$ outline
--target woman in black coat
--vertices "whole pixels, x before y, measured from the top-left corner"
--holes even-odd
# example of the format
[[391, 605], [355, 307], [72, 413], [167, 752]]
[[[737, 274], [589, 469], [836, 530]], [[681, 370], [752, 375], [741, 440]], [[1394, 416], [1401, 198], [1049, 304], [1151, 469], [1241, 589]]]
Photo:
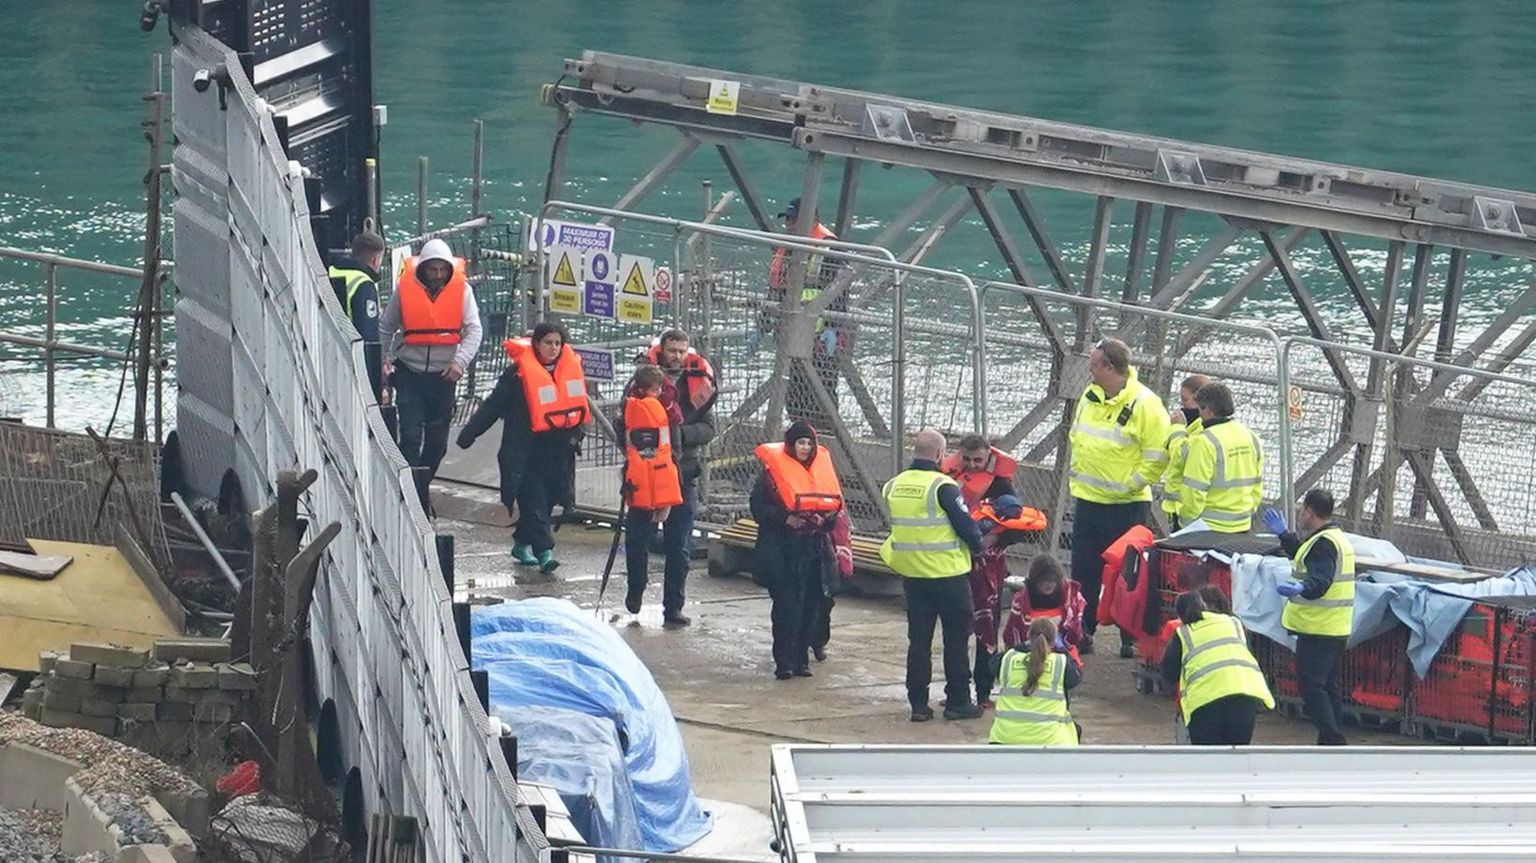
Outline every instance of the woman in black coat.
[[[515, 524], [511, 554], [518, 563], [538, 566], [542, 572], [552, 572], [560, 563], [555, 559], [551, 515], [555, 504], [568, 509], [574, 506], [575, 464], [585, 427], [534, 432], [517, 362], [508, 365], [489, 394], [462, 429], [455, 443], [466, 450], [497, 421], [502, 422], [502, 435], [497, 457], [500, 476], [500, 496]], [[541, 321], [532, 331], [533, 351], [524, 355], [524, 362], [534, 358], [551, 371], [566, 341], [565, 331], [557, 324]]]

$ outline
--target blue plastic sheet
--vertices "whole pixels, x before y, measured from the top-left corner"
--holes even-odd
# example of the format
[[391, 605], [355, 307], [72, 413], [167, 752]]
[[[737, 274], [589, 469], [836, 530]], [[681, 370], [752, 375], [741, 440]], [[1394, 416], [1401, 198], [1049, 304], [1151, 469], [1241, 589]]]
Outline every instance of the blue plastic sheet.
[[693, 794], [687, 756], [668, 703], [646, 667], [617, 633], [568, 601], [554, 598], [538, 598], [475, 609], [472, 618], [472, 667], [488, 671], [492, 711], [541, 706], [559, 708], [611, 720], [625, 744], [624, 762], [631, 787], [643, 851], [671, 852], [686, 848], [710, 831], [711, 820]]

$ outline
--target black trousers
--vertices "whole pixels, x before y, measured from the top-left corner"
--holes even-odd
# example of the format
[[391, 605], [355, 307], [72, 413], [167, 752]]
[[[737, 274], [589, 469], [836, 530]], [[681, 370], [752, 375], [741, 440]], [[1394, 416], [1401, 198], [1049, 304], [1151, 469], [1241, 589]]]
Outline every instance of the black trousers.
[[990, 700], [991, 691], [998, 671], [996, 666], [1000, 656], [988, 653], [978, 640], [973, 671], [974, 686], [978, 703]]
[[825, 595], [825, 590], [822, 594], [821, 612], [819, 619], [811, 634], [811, 648], [824, 648], [830, 643], [830, 628], [831, 624], [830, 617], [835, 601], [833, 597]]
[[1341, 726], [1343, 715], [1343, 705], [1339, 679], [1341, 661], [1348, 638], [1298, 634], [1296, 650], [1296, 666], [1302, 698], [1307, 712], [1318, 731], [1318, 745], [1336, 745], [1344, 742]]
[[396, 362], [392, 379], [398, 416], [399, 436], [398, 444], [403, 456], [412, 467], [428, 469], [424, 482], [431, 482], [447, 450], [447, 438], [454, 408], [456, 384], [448, 381], [439, 374], [418, 372]]
[[517, 494], [519, 519], [514, 528], [513, 535], [514, 543], [530, 545], [536, 555], [554, 547], [551, 517], [554, 505], [555, 490], [563, 487], [564, 479], [560, 474], [562, 467], [557, 460], [530, 457]]
[[772, 636], [772, 649], [776, 671], [790, 671], [808, 666], [810, 649], [816, 644], [829, 613], [829, 599], [825, 595], [821, 578], [821, 562], [816, 556], [797, 558], [789, 570], [775, 573], [770, 584]]
[[1187, 724], [1190, 743], [1194, 745], [1249, 745], [1252, 740], [1258, 709], [1263, 703], [1251, 696], [1239, 694], [1217, 699], [1193, 711]]
[[1086, 603], [1083, 625], [1085, 633], [1092, 635], [1097, 629], [1097, 615], [1102, 585], [1103, 553], [1113, 542], [1134, 526], [1145, 522], [1149, 505], [1145, 501], [1119, 504], [1105, 504], [1076, 499], [1072, 534], [1071, 563], [1071, 578], [1078, 583], [1083, 592]]
[[[695, 484], [685, 481], [681, 488], [684, 503], [672, 507], [667, 519], [660, 525], [665, 553], [663, 596], [663, 614], [680, 613], [685, 601], [685, 588], [692, 547], [693, 509], [695, 498]], [[630, 509], [625, 520], [625, 546], [627, 582], [632, 593], [642, 591], [648, 582], [650, 546], [658, 528], [650, 511]]]
[[943, 660], [947, 706], [953, 708], [970, 703], [970, 675], [968, 647], [972, 631], [972, 602], [968, 573], [944, 578], [903, 578], [909, 639], [906, 681], [910, 703], [914, 708], [927, 706], [932, 672], [932, 641], [936, 622], [942, 626]]

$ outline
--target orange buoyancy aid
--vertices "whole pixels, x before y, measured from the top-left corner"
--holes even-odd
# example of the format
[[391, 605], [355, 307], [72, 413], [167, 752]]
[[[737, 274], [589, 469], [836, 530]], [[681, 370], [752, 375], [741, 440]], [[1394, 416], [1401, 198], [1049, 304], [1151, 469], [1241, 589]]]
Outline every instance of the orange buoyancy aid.
[[1031, 507], [1023, 507], [1019, 516], [1011, 519], [1004, 518], [995, 511], [991, 502], [983, 502], [972, 511], [972, 519], [979, 523], [986, 519], [993, 521], [997, 526], [988, 531], [982, 532], [1001, 533], [1009, 530], [1028, 531], [1044, 531], [1048, 525], [1047, 517], [1041, 510]]
[[[780, 247], [774, 249], [770, 264], [769, 283], [770, 287], [779, 288], [785, 287], [785, 268], [792, 253], [790, 249]], [[836, 234], [818, 221], [813, 227], [809, 236], [809, 240], [837, 240]], [[810, 253], [808, 259], [808, 267], [810, 262], [820, 256], [815, 253]]]
[[396, 289], [399, 299], [404, 342], [408, 345], [457, 345], [462, 338], [464, 297], [467, 287], [465, 258], [453, 258], [453, 271], [448, 283], [433, 297], [418, 279], [416, 273], [417, 257], [406, 258]]
[[964, 470], [962, 458], [959, 452], [952, 453], [945, 458], [941, 466], [942, 471], [956, 480], [961, 486], [962, 496], [968, 507], [974, 509], [986, 494], [992, 483], [997, 477], [1013, 481], [1017, 465], [1017, 460], [995, 447], [990, 447], [987, 461], [983, 470], [978, 472]]
[[507, 339], [502, 345], [517, 366], [530, 416], [530, 428], [534, 433], [574, 429], [590, 420], [590, 408], [581, 360], [567, 343], [562, 345], [552, 373], [540, 362], [529, 338]]
[[805, 465], [788, 452], [783, 442], [760, 444], [755, 450], [756, 455], [768, 471], [784, 508], [792, 514], [805, 513], [834, 513], [843, 509], [843, 498], [841, 486], [829, 453], [824, 446], [818, 445], [810, 465]]
[[624, 474], [625, 493], [630, 507], [642, 510], [655, 510], [682, 504], [680, 475], [672, 455], [671, 432], [666, 409], [656, 397], [629, 397], [625, 403], [624, 418], [626, 462]]
[[[683, 369], [678, 383], [683, 395], [696, 410], [703, 409], [713, 401], [717, 392], [715, 377], [712, 367], [708, 361], [691, 346], [686, 353]], [[653, 340], [645, 356], [648, 363], [661, 367], [661, 342], [658, 338]]]

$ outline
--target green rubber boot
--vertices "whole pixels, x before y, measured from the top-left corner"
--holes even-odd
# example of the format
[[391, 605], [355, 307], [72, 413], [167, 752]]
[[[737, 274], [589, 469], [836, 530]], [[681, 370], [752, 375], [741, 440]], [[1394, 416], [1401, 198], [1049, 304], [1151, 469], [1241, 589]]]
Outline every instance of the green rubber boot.
[[524, 565], [533, 566], [539, 563], [532, 550], [530, 545], [526, 544], [514, 544], [511, 551], [511, 555], [516, 562]]
[[539, 553], [537, 561], [540, 571], [546, 573], [551, 573], [560, 565], [558, 560], [555, 558], [552, 548]]

